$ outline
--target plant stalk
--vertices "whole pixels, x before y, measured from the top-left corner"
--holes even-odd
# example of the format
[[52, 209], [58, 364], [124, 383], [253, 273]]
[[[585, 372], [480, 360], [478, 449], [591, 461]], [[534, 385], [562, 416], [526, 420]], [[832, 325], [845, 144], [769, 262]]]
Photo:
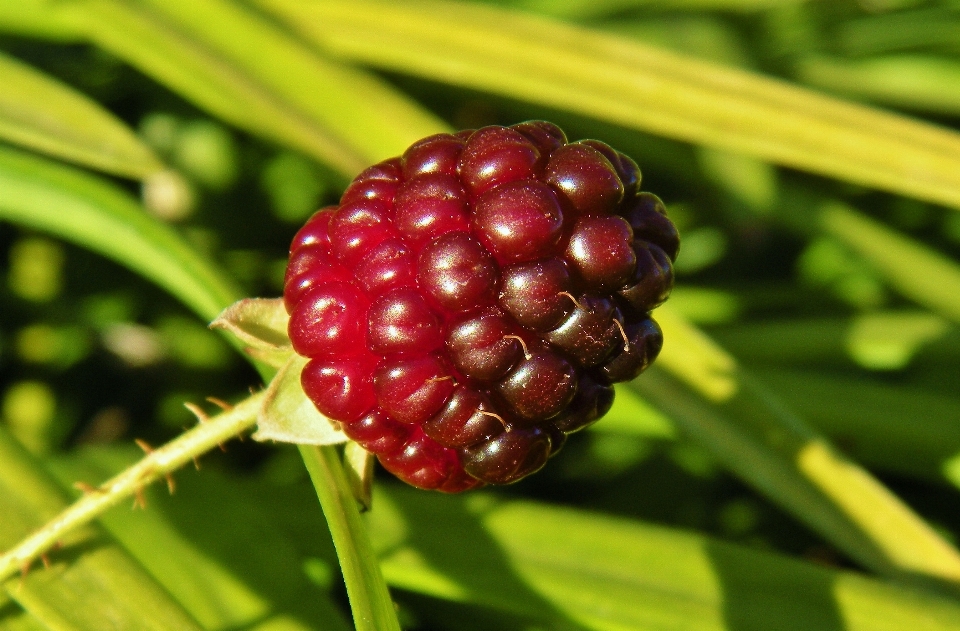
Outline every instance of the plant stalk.
[[139, 494], [145, 486], [168, 476], [174, 471], [215, 447], [239, 435], [254, 425], [263, 399], [263, 392], [258, 392], [249, 396], [241, 402], [213, 417], [208, 417], [193, 409], [200, 419], [200, 424], [159, 448], [149, 451], [142, 460], [96, 488], [84, 489], [84, 495], [49, 522], [12, 549], [0, 556], [0, 582], [27, 568], [35, 561], [54, 547], [69, 532], [92, 521], [124, 499]]

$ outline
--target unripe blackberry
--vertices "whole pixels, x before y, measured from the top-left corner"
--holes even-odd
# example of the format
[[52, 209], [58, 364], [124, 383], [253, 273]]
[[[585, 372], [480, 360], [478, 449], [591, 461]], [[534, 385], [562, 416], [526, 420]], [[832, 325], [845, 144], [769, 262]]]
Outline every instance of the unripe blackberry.
[[338, 206], [319, 210], [293, 238], [284, 292], [293, 349], [310, 359], [301, 376], [304, 391], [323, 414], [341, 423], [346, 434], [376, 456], [387, 469], [414, 486], [455, 493], [484, 484], [508, 484], [538, 470], [562, 445], [567, 435], [598, 420], [613, 403], [613, 383], [635, 378], [659, 354], [663, 336], [649, 312], [669, 296], [679, 238], [658, 197], [639, 191], [640, 172], [633, 160], [594, 139], [569, 144], [561, 129], [544, 121], [531, 121], [508, 127], [496, 126], [428, 137], [412, 145], [403, 155], [367, 168], [345, 191]]

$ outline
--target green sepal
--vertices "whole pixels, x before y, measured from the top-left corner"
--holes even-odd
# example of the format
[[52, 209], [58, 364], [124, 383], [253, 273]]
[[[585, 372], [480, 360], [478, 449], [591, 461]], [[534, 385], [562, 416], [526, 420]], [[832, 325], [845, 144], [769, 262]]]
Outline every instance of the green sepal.
[[301, 386], [300, 375], [308, 359], [292, 353], [269, 385], [266, 392], [263, 404], [258, 415], [258, 428], [253, 438], [259, 441], [271, 441], [315, 445], [331, 445], [345, 442], [349, 439], [340, 429], [339, 424], [321, 414], [307, 397]]
[[247, 354], [260, 361], [275, 368], [282, 368], [294, 354], [287, 332], [288, 316], [281, 298], [270, 299], [258, 298], [247, 298], [234, 303], [220, 314], [209, 326], [215, 329], [222, 329], [230, 333], [242, 343]]

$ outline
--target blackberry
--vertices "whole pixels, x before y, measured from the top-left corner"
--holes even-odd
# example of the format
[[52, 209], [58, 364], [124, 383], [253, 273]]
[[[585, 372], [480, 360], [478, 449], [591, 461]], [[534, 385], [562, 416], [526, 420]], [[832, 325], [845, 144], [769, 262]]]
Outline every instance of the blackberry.
[[341, 423], [346, 434], [380, 459], [385, 468], [414, 486], [454, 493], [485, 484], [508, 484], [536, 471], [561, 447], [567, 435], [596, 421], [612, 406], [613, 383], [635, 378], [659, 354], [663, 335], [649, 313], [669, 295], [680, 238], [656, 195], [639, 191], [640, 171], [631, 159], [596, 140], [569, 143], [560, 128], [539, 120], [507, 127], [496, 126], [428, 137], [412, 145], [403, 155], [368, 168], [349, 184], [338, 205], [319, 210], [293, 238], [284, 291], [293, 348], [310, 360], [302, 374], [303, 389], [322, 413]]

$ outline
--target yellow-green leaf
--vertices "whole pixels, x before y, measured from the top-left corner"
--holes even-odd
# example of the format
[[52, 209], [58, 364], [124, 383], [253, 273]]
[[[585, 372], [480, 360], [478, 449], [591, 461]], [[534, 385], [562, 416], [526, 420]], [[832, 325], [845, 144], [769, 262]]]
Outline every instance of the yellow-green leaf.
[[90, 167], [123, 176], [142, 178], [165, 168], [159, 159], [118, 119], [98, 104], [64, 84], [7, 55], [0, 53], [0, 84], [4, 85], [0, 93], [0, 139]]
[[256, 0], [257, 4], [277, 14], [318, 45], [351, 60], [577, 112], [649, 132], [755, 156], [776, 163], [960, 208], [960, 133], [825, 96], [803, 88], [741, 70], [720, 66], [587, 29], [492, 7], [432, 0], [397, 2], [366, 0], [307, 2], [300, 0]]

